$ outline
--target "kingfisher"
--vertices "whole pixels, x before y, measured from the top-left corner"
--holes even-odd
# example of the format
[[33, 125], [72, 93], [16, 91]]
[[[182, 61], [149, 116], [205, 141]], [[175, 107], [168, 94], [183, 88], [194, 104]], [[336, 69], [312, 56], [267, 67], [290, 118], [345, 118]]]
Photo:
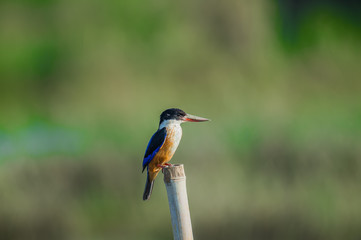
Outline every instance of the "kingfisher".
[[144, 192], [143, 196], [143, 200], [148, 200], [152, 192], [153, 187], [155, 179], [159, 172], [164, 168], [172, 165], [168, 163], [173, 156], [178, 146], [182, 136], [182, 129], [180, 124], [184, 122], [200, 122], [209, 121], [209, 119], [204, 118], [185, 113], [183, 110], [175, 108], [171, 108], [162, 112], [160, 116], [159, 128], [153, 135], [150, 140], [147, 146], [142, 164], [143, 168], [142, 173], [147, 167], [147, 178]]

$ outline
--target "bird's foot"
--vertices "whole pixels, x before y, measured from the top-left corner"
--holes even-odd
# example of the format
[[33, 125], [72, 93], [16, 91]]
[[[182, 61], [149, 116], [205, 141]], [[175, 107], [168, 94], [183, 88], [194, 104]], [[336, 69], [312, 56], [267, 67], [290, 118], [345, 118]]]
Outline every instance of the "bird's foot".
[[163, 169], [168, 167], [168, 165], [164, 164], [165, 165], [158, 164], [157, 167], [162, 169], [163, 171]]
[[159, 168], [163, 168], [162, 169], [168, 166], [165, 165], [157, 164], [158, 169]]
[[166, 163], [162, 164], [164, 165], [158, 164], [157, 167], [160, 168], [161, 168], [163, 174], [164, 167], [165, 168], [172, 166], [172, 164]]

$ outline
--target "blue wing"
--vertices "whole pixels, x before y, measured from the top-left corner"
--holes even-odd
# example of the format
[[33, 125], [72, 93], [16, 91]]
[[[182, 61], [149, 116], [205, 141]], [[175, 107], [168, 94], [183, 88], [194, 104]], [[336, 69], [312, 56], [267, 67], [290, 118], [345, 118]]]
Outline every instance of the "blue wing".
[[158, 152], [159, 150], [162, 146], [163, 145], [166, 138], [166, 128], [162, 128], [162, 129], [157, 131], [152, 137], [149, 142], [144, 156], [143, 163], [143, 168], [142, 172], [146, 168], [151, 161]]

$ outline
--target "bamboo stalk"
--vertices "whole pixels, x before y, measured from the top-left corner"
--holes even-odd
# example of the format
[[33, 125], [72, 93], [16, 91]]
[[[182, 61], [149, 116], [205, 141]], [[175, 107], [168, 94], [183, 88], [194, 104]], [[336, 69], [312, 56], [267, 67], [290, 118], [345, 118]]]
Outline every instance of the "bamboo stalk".
[[183, 164], [173, 165], [163, 169], [164, 176], [164, 180], [166, 187], [167, 192], [172, 224], [174, 240], [192, 240], [193, 238], [192, 228], [189, 208], [186, 187], [186, 176], [185, 176]]

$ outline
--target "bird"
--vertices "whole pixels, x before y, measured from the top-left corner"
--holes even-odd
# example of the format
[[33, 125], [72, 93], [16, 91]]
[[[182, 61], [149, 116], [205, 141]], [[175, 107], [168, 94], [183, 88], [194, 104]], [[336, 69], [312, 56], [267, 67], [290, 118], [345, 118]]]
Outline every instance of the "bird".
[[153, 135], [150, 140], [147, 146], [144, 156], [142, 166], [143, 168], [142, 173], [147, 168], [147, 176], [146, 183], [143, 195], [143, 200], [148, 200], [151, 195], [155, 179], [160, 171], [167, 166], [172, 166], [168, 162], [170, 161], [174, 154], [180, 142], [182, 135], [182, 129], [180, 124], [184, 122], [200, 122], [209, 121], [209, 119], [188, 114], [182, 110], [177, 108], [171, 108], [162, 112], [160, 116], [159, 128]]

